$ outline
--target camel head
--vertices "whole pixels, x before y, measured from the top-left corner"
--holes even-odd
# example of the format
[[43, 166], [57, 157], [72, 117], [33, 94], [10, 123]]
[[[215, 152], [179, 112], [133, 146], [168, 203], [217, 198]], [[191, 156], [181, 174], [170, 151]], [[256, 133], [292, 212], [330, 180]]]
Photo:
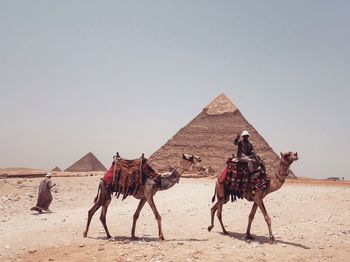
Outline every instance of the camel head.
[[178, 183], [181, 176], [184, 172], [188, 171], [191, 165], [196, 163], [197, 162], [201, 162], [201, 158], [199, 156], [188, 154], [183, 154], [179, 165], [181, 165], [174, 168], [169, 175], [161, 176], [160, 185], [160, 190], [164, 190], [168, 189], [174, 185], [174, 184]]
[[287, 163], [288, 165], [288, 166], [294, 162], [294, 161], [298, 160], [298, 153], [296, 152], [290, 152], [292, 151], [285, 153], [280, 153], [281, 157], [281, 160]]
[[183, 159], [189, 161], [193, 164], [195, 164], [197, 162], [201, 162], [201, 158], [199, 156], [188, 154], [183, 154]]

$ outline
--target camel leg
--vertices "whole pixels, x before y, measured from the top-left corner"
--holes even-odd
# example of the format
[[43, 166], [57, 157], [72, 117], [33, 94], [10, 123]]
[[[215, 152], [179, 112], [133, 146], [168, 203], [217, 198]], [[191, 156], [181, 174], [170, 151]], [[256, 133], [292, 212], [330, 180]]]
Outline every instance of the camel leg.
[[211, 224], [212, 225], [208, 226], [208, 231], [210, 232], [214, 226], [214, 220], [215, 212], [216, 212], [218, 208], [218, 204], [220, 200], [218, 200], [211, 209]]
[[158, 211], [157, 210], [153, 200], [153, 197], [151, 197], [147, 199], [147, 201], [151, 208], [154, 214], [158, 224], [159, 236], [160, 240], [164, 240], [164, 238], [161, 225], [161, 217]]
[[133, 216], [133, 222], [131, 236], [134, 240], [136, 238], [135, 235], [135, 233], [136, 223], [139, 217], [139, 215], [146, 202], [146, 200], [145, 199], [141, 199], [135, 212]]
[[246, 234], [246, 239], [253, 239], [250, 233], [251, 225], [254, 218], [255, 214], [257, 210], [258, 205], [254, 202], [253, 206], [252, 207], [251, 211], [249, 215], [248, 224]]
[[100, 219], [102, 223], [106, 233], [107, 237], [107, 238], [111, 238], [111, 236], [108, 230], [106, 223], [106, 218], [107, 210], [111, 200], [107, 200], [102, 207], [102, 209]]
[[268, 214], [264, 205], [263, 200], [261, 200], [257, 202], [257, 204], [259, 207], [263, 215], [268, 226], [270, 240], [269, 241], [270, 244], [275, 243], [275, 239], [272, 232], [271, 225], [271, 220]]
[[223, 201], [221, 198], [218, 202], [218, 206], [217, 215], [218, 218], [223, 231], [223, 234], [227, 235], [228, 233], [225, 228], [223, 224], [222, 217], [222, 215]]
[[101, 202], [99, 201], [98, 200], [88, 212], [88, 218], [85, 232], [83, 234], [84, 237], [87, 237], [87, 235], [89, 228], [91, 220], [96, 211], [101, 207]]

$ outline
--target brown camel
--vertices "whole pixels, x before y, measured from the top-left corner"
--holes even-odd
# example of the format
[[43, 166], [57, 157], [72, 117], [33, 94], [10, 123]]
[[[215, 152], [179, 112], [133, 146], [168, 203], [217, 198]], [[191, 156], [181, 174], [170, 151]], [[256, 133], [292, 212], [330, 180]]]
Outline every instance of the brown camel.
[[[168, 189], [177, 183], [178, 183], [180, 178], [183, 173], [189, 169], [191, 165], [201, 161], [200, 157], [194, 155], [184, 154], [183, 155], [178, 166], [176, 166], [170, 174], [158, 177], [160, 181], [156, 182], [154, 179], [147, 178], [144, 184], [140, 186], [139, 191], [131, 193], [135, 198], [140, 200], [137, 208], [133, 216], [133, 222], [131, 234], [131, 238], [135, 239], [135, 233], [136, 223], [140, 213], [146, 202], [148, 203], [152, 210], [154, 214], [158, 224], [159, 236], [160, 240], [164, 240], [161, 224], [161, 217], [156, 208], [153, 198], [156, 192]], [[112, 238], [108, 230], [106, 223], [106, 216], [107, 210], [111, 200], [111, 195], [113, 190], [106, 186], [106, 184], [101, 180], [100, 185], [99, 183], [98, 193], [95, 199], [93, 207], [88, 211], [88, 218], [85, 232], [83, 234], [84, 237], [86, 237], [88, 232], [89, 226], [92, 218], [95, 212], [102, 206], [102, 209], [100, 219], [102, 223], [108, 238]], [[146, 173], [141, 175], [146, 176]]]
[[[246, 232], [246, 239], [253, 239], [250, 233], [251, 225], [258, 207], [259, 207], [264, 217], [268, 227], [269, 232], [270, 244], [275, 242], [271, 227], [271, 220], [267, 212], [264, 204], [263, 199], [266, 195], [275, 191], [281, 188], [284, 183], [286, 178], [288, 175], [290, 165], [295, 161], [299, 159], [297, 153], [291, 152], [288, 153], [281, 153], [281, 157], [279, 166], [277, 174], [273, 177], [271, 177], [271, 181], [269, 186], [265, 191], [257, 190], [254, 196], [251, 191], [247, 192], [243, 192], [243, 197], [250, 201], [254, 202], [249, 216], [248, 224]], [[229, 201], [229, 195], [225, 196], [224, 192], [228, 189], [225, 188], [225, 183], [221, 183], [217, 180], [215, 187], [215, 191], [218, 199], [217, 201], [211, 209], [211, 224], [208, 228], [209, 233], [214, 226], [214, 216], [216, 211], [218, 211], [217, 216], [221, 225], [224, 234], [228, 234], [223, 224], [222, 217], [222, 209], [223, 205]], [[215, 193], [212, 201], [214, 202], [215, 198]]]

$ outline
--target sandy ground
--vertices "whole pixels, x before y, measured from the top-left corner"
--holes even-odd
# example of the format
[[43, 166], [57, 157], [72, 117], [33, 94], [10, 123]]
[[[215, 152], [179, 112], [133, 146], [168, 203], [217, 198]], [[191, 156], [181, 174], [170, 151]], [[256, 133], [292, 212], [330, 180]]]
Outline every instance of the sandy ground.
[[92, 177], [53, 177], [58, 186], [54, 190], [54, 200], [50, 208], [53, 212], [39, 215], [29, 210], [36, 202], [39, 178], [22, 178], [0, 179], [0, 261], [251, 261], [350, 261], [350, 184], [341, 182], [316, 184], [305, 182], [287, 183], [278, 191], [266, 197], [265, 204], [272, 220], [272, 228], [278, 244], [268, 244], [267, 227], [260, 211], [257, 212], [252, 228], [252, 233], [256, 240], [250, 242], [244, 241], [244, 235], [250, 210], [252, 204], [244, 200], [226, 204], [223, 213], [224, 222], [230, 234], [227, 236], [222, 234], [216, 218], [214, 228], [210, 234], [207, 230], [210, 220], [210, 210], [215, 181], [211, 179], [183, 179], [171, 189], [156, 194], [155, 201], [162, 218], [165, 241], [159, 241], [157, 225], [152, 212], [147, 204], [142, 211], [135, 231], [140, 240], [131, 241], [130, 236], [132, 217], [137, 205], [138, 201], [131, 196], [125, 200], [113, 199], [108, 211], [107, 220], [113, 239], [107, 240], [99, 218], [99, 210], [92, 220], [88, 238], [82, 238], [88, 211], [96, 194], [99, 176]]

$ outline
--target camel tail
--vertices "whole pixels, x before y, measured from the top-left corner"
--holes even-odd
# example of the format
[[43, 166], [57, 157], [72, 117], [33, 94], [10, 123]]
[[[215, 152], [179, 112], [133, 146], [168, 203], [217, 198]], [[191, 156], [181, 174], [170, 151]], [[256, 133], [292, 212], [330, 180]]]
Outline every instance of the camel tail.
[[216, 194], [216, 188], [215, 188], [213, 197], [212, 198], [212, 203], [214, 203]]
[[98, 199], [100, 191], [101, 184], [102, 180], [99, 184], [97, 194], [94, 200], [94, 203], [96, 203]]

